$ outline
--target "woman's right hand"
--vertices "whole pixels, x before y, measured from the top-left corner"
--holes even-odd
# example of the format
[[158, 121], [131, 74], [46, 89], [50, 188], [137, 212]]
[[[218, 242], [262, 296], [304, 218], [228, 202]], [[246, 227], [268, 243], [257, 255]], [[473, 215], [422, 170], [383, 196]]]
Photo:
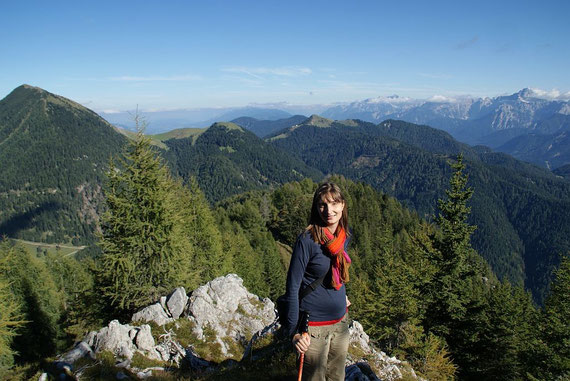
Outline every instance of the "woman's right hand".
[[293, 336], [292, 342], [299, 354], [303, 354], [304, 353], [309, 349], [310, 343], [310, 337], [308, 333], [303, 333], [302, 335], [298, 333]]

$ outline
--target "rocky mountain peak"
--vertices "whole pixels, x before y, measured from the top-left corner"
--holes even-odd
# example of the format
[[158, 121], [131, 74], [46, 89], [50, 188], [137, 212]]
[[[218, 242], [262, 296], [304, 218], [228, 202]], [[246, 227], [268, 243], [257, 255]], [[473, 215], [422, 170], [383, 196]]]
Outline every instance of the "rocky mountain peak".
[[534, 97], [534, 95], [535, 95], [533, 90], [529, 88], [524, 88], [517, 93], [519, 97], [520, 98], [524, 98], [522, 99]]
[[43, 89], [42, 88], [26, 84], [24, 84], [14, 89], [16, 90], [21, 89], [18, 91], [22, 91], [24, 90], [28, 91], [32, 91], [40, 93], [44, 93], [47, 92]]

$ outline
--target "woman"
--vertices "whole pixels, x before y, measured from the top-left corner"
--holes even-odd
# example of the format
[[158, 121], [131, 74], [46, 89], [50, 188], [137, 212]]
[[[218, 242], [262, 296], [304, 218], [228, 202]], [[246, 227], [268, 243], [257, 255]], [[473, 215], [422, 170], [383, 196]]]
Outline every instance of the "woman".
[[[348, 232], [348, 223], [346, 202], [339, 187], [333, 183], [324, 183], [318, 187], [314, 195], [309, 225], [298, 238], [294, 248], [287, 277], [286, 296], [288, 307], [287, 321], [285, 328], [299, 354], [305, 353], [304, 359], [303, 380], [344, 380], [345, 374], [344, 370], [349, 338], [347, 316], [348, 301], [344, 284], [349, 280], [348, 269], [351, 261], [346, 252]], [[296, 331], [300, 310], [309, 312], [309, 335], [302, 335]], [[299, 300], [299, 292], [319, 279], [323, 279], [314, 290]]]

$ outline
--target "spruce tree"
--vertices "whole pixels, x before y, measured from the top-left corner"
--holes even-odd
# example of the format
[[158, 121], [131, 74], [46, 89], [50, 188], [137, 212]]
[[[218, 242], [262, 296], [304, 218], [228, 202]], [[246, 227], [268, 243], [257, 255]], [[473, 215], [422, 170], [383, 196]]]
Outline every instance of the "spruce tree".
[[123, 312], [128, 313], [155, 300], [180, 285], [189, 285], [188, 270], [192, 254], [191, 242], [185, 234], [183, 213], [179, 201], [176, 182], [172, 179], [169, 170], [151, 147], [150, 140], [139, 130], [136, 138], [130, 142], [127, 150], [117, 166], [111, 160], [107, 184], [106, 199], [108, 210], [102, 218], [102, 230], [100, 246], [103, 252], [100, 271], [100, 288], [110, 307], [116, 308]]
[[451, 164], [454, 172], [450, 180], [450, 188], [445, 191], [447, 196], [446, 200], [438, 199], [439, 214], [435, 219], [442, 233], [438, 236], [434, 236], [434, 260], [437, 269], [429, 285], [429, 292], [430, 304], [427, 311], [427, 328], [438, 335], [448, 336], [453, 323], [462, 319], [465, 315], [471, 292], [469, 275], [472, 275], [469, 260], [474, 251], [470, 243], [470, 236], [477, 227], [467, 224], [470, 208], [467, 204], [473, 193], [472, 189], [467, 186], [468, 176], [464, 174], [465, 166], [462, 153], [457, 158], [456, 162]]
[[543, 359], [539, 376], [548, 379], [570, 379], [570, 258], [566, 257], [562, 259], [559, 269], [555, 273], [555, 279], [551, 287], [551, 294], [546, 300], [542, 318], [541, 337], [547, 347], [544, 354], [542, 352]]

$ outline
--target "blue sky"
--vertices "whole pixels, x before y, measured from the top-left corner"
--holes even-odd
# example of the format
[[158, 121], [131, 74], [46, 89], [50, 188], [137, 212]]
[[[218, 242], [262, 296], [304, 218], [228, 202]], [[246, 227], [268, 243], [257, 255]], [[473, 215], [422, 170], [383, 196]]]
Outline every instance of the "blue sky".
[[0, 6], [0, 99], [24, 82], [72, 99], [97, 111], [133, 109], [137, 104], [143, 111], [188, 108], [243, 106], [254, 103], [328, 104], [396, 94], [416, 98], [465, 95], [490, 96], [513, 93], [525, 87], [570, 92], [570, 42], [570, 1], [405, 1], [397, 2], [375, 1], [194, 1], [92, 1], [22, 1], [3, 2]]

